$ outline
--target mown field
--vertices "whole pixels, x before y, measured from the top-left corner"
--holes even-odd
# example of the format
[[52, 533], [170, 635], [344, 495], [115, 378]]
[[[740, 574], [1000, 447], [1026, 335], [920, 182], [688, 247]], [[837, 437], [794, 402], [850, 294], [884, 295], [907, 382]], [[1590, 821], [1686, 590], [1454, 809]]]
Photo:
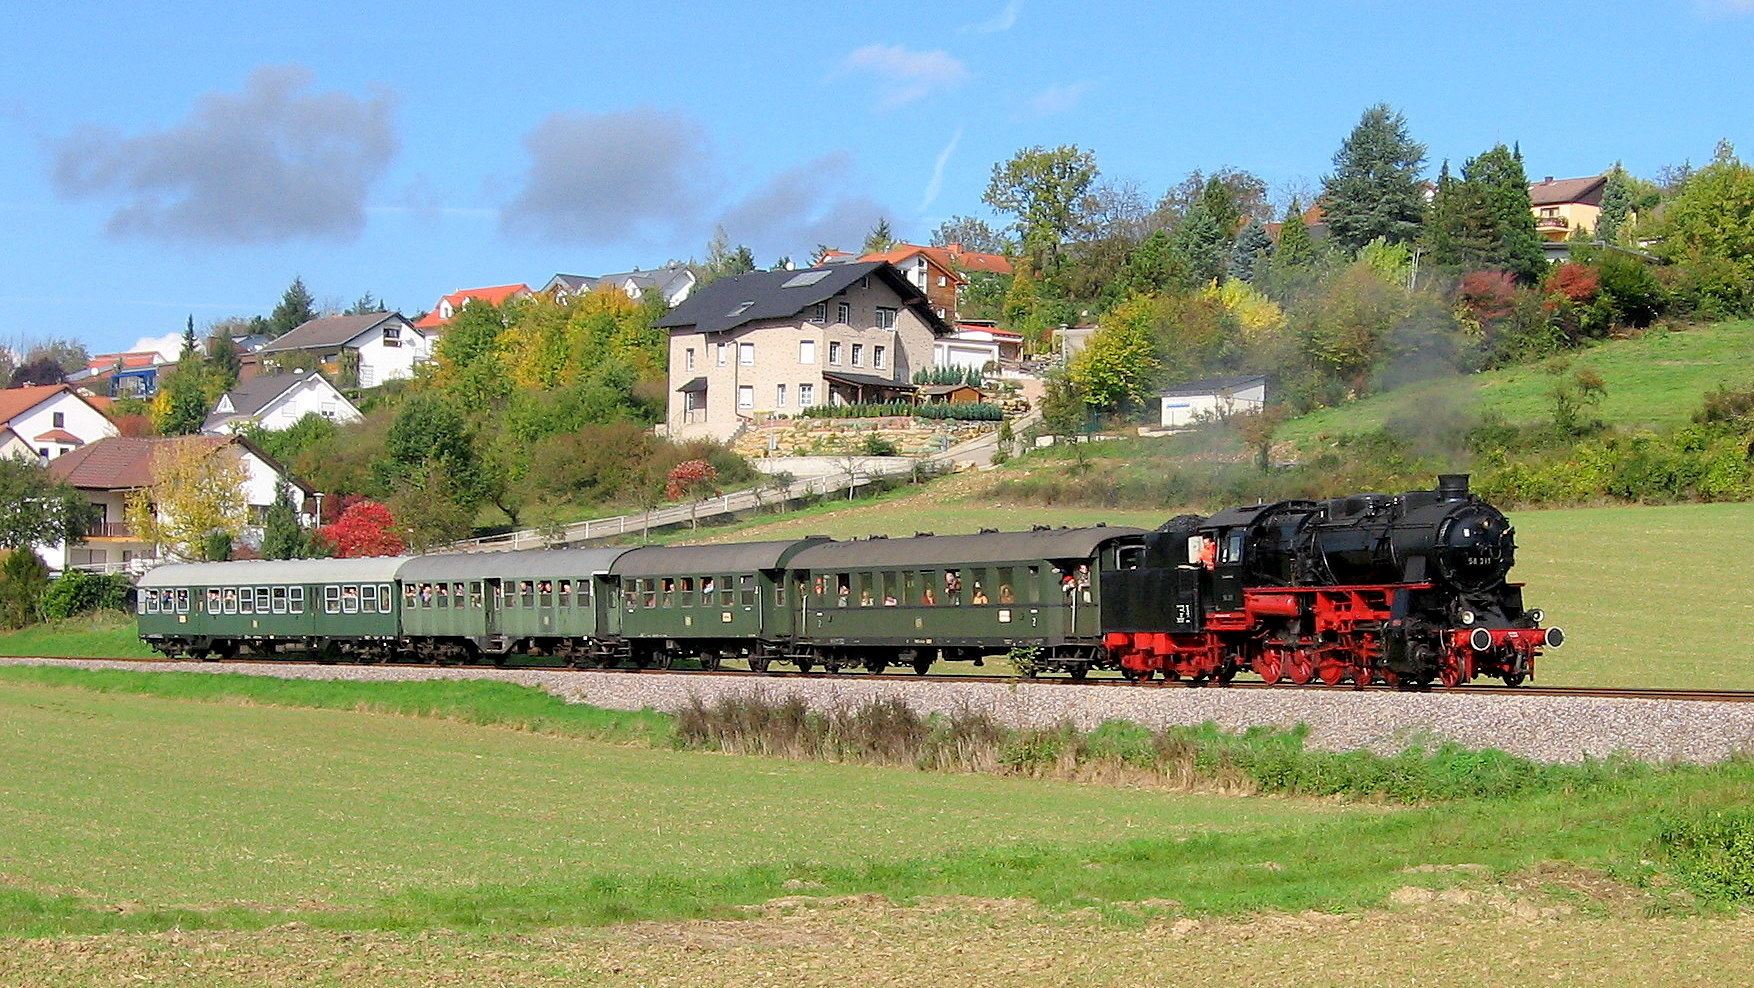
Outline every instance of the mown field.
[[[1606, 395], [1591, 413], [1611, 425], [1671, 427], [1687, 423], [1707, 392], [1726, 383], [1746, 383], [1753, 374], [1746, 357], [1754, 345], [1754, 322], [1740, 321], [1701, 326], [1677, 331], [1658, 329], [1633, 339], [1604, 341], [1571, 355], [1571, 367], [1596, 370], [1606, 384]], [[1446, 407], [1498, 414], [1511, 423], [1551, 421], [1553, 406], [1549, 392], [1553, 378], [1541, 364], [1512, 367], [1443, 382], [1424, 381], [1335, 408], [1320, 410], [1284, 423], [1277, 438], [1299, 444], [1374, 429], [1397, 417], [1424, 418], [1418, 408], [1431, 402], [1434, 389], [1442, 392]]]
[[1561, 963], [1569, 984], [1737, 983], [1749, 958], [1749, 920], [1692, 893], [1658, 838], [1669, 821], [1743, 807], [1754, 792], [1754, 765], [1577, 777], [1521, 797], [1415, 806], [1154, 790], [755, 759], [386, 714], [103, 693], [0, 674], [0, 795], [0, 983], [10, 985], [555, 984], [843, 984], [847, 983], [1140, 984], [1174, 971], [1219, 985], [1297, 977], [1315, 983], [1547, 984]]

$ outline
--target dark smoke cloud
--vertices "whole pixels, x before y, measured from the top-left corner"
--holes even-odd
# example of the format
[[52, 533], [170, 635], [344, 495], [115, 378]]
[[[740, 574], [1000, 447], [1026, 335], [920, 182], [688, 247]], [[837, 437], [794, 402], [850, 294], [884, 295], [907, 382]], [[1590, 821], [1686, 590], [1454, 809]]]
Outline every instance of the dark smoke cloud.
[[161, 241], [232, 245], [274, 243], [305, 238], [343, 240], [357, 236], [364, 226], [367, 190], [399, 150], [388, 97], [360, 100], [342, 92], [307, 92], [314, 75], [299, 65], [255, 69], [241, 94], [215, 93], [202, 97], [186, 121], [164, 130], [127, 137], [107, 127], [86, 126], [53, 143], [53, 184], [63, 197], [121, 200], [106, 223], [110, 235]]
[[879, 218], [893, 213], [868, 196], [848, 191], [859, 185], [850, 153], [839, 150], [779, 174], [728, 211], [721, 222], [734, 242], [750, 244], [760, 258], [788, 251], [801, 264], [818, 243], [855, 250]]
[[626, 239], [646, 231], [662, 233], [689, 226], [697, 215], [710, 183], [706, 137], [701, 127], [690, 119], [649, 109], [620, 113], [550, 115], [524, 139], [531, 161], [522, 189], [501, 214], [502, 232], [558, 243]]

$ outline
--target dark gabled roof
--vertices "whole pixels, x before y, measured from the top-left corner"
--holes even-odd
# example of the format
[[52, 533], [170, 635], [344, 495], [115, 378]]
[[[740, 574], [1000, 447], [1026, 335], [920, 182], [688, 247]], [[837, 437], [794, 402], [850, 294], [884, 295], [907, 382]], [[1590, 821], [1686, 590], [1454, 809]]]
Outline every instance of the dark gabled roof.
[[636, 577], [687, 574], [711, 575], [744, 573], [781, 568], [796, 550], [821, 543], [822, 537], [812, 539], [756, 542], [712, 545], [638, 548], [624, 554], [614, 564], [610, 572], [621, 577]]
[[1110, 540], [1144, 535], [1146, 530], [1128, 527], [1096, 527], [1088, 528], [902, 538], [884, 538], [819, 544], [803, 550], [789, 561], [792, 568], [816, 570], [861, 569], [879, 566], [975, 566], [999, 563], [1025, 563], [1038, 560], [1081, 559], [1093, 557], [1100, 546]]
[[902, 391], [914, 391], [917, 386], [910, 383], [888, 379], [871, 375], [824, 370], [822, 374], [823, 379], [860, 387]]
[[1537, 183], [1529, 183], [1529, 193], [1532, 206], [1554, 205], [1567, 203], [1600, 204], [1607, 179], [1605, 175], [1556, 180], [1549, 178]]
[[236, 415], [253, 415], [311, 376], [317, 376], [315, 372], [294, 371], [280, 374], [260, 375], [240, 383], [226, 394], [231, 400]]
[[260, 348], [259, 354], [339, 346], [388, 320], [397, 320], [409, 327], [413, 326], [400, 314], [391, 312], [335, 316], [316, 319], [307, 322]]
[[507, 579], [577, 578], [607, 573], [617, 558], [631, 550], [627, 547], [601, 548], [541, 549], [483, 553], [460, 553], [414, 557], [401, 567], [397, 575], [402, 582], [481, 579], [485, 577]]
[[708, 391], [707, 377], [698, 375], [676, 389], [680, 393], [702, 393]]
[[1205, 379], [1183, 383], [1159, 391], [1160, 396], [1171, 396], [1215, 394], [1240, 390], [1259, 384], [1265, 384], [1266, 378], [1260, 375], [1240, 375]]
[[653, 324], [662, 328], [690, 328], [704, 333], [724, 332], [754, 321], [795, 317], [810, 305], [825, 302], [866, 276], [880, 278], [898, 294], [900, 305], [913, 309], [938, 336], [953, 330], [931, 307], [924, 293], [905, 278], [894, 266], [884, 262], [856, 262], [804, 269], [757, 272], [722, 278], [694, 291], [690, 297]]

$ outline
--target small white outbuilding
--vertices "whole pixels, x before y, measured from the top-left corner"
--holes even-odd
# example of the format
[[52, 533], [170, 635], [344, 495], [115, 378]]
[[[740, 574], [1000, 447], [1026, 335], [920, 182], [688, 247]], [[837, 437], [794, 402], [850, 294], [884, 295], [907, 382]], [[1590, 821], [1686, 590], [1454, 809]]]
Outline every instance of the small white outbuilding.
[[1260, 411], [1266, 404], [1266, 379], [1263, 375], [1220, 377], [1188, 382], [1160, 391], [1161, 423], [1164, 428], [1184, 428], [1207, 420]]

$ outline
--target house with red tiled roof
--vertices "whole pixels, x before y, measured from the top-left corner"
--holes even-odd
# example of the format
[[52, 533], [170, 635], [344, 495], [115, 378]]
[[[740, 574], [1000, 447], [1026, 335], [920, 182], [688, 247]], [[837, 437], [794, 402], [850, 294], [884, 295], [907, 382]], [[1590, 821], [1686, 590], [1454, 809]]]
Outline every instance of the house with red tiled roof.
[[1536, 218], [1537, 232], [1548, 242], [1566, 241], [1575, 230], [1587, 234], [1593, 232], [1598, 223], [1607, 179], [1606, 174], [1580, 178], [1558, 179], [1547, 176], [1540, 182], [1529, 184], [1531, 208]]
[[532, 293], [528, 285], [516, 284], [467, 289], [443, 296], [430, 312], [414, 322], [414, 326], [424, 331], [439, 330], [453, 319], [468, 302], [477, 301], [492, 305], [501, 305], [510, 300], [530, 296]]
[[[50, 475], [78, 489], [99, 512], [99, 518], [82, 541], [71, 545], [38, 548], [51, 569], [81, 568], [105, 571], [140, 570], [161, 561], [160, 547], [141, 538], [124, 520], [128, 495], [154, 484], [154, 454], [167, 443], [201, 444], [214, 455], [236, 457], [244, 463], [246, 477], [244, 497], [251, 516], [239, 544], [248, 547], [259, 546], [267, 509], [274, 504], [280, 483], [289, 484], [301, 506], [316, 493], [255, 444], [240, 436], [196, 436], [163, 438], [110, 437], [95, 441], [49, 462]], [[315, 518], [305, 513], [300, 522], [309, 525]]]
[[139, 351], [102, 354], [91, 357], [86, 366], [67, 375], [66, 381], [96, 394], [113, 397], [129, 397], [150, 398], [156, 393], [159, 374], [176, 363], [157, 351]]
[[956, 320], [960, 299], [971, 273], [1010, 275], [1013, 271], [1010, 261], [1002, 255], [963, 251], [959, 243], [941, 247], [898, 244], [888, 250], [864, 255], [859, 261], [885, 261], [895, 266], [911, 282], [925, 293], [939, 316], [951, 322]]
[[90, 400], [67, 384], [18, 387], [0, 390], [0, 454], [47, 460], [55, 459], [94, 441], [117, 434], [116, 425]]

